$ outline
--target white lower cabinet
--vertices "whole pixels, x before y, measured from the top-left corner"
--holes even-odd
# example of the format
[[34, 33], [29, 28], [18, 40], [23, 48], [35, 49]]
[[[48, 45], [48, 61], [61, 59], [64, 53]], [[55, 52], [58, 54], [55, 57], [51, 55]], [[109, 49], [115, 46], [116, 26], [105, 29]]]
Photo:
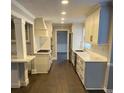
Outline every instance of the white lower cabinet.
[[76, 68], [76, 72], [77, 72], [80, 79], [81, 79], [82, 83], [84, 83], [84, 72], [85, 74], [84, 70], [85, 72], [84, 68], [85, 66], [83, 65], [85, 65], [83, 61], [81, 60], [79, 56], [77, 56]]
[[52, 61], [50, 55], [51, 54], [36, 54], [36, 57], [34, 61], [34, 67], [35, 71], [34, 69], [34, 74], [41, 73], [48, 73], [49, 70], [51, 66]]
[[76, 71], [80, 79], [87, 90], [93, 90], [97, 89], [96, 90], [100, 89], [104, 89], [105, 74], [106, 72], [107, 62], [88, 62], [82, 61], [84, 60], [77, 55], [76, 66]]
[[75, 65], [75, 54], [73, 50], [72, 49], [71, 58], [71, 60], [74, 67]]

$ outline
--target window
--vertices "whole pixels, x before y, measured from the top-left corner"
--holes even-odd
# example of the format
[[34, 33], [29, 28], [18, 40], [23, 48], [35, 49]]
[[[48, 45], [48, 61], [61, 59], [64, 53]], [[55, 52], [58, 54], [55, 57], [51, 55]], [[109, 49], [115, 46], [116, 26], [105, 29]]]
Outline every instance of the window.
[[31, 24], [30, 24], [26, 22], [25, 27], [25, 32], [26, 38], [26, 42], [30, 42], [30, 36]]
[[[30, 42], [30, 30], [32, 30], [32, 25], [26, 22], [25, 25], [25, 30], [26, 42]], [[15, 20], [11, 19], [11, 40], [12, 42], [16, 42], [15, 27], [14, 21]]]
[[15, 33], [15, 25], [13, 19], [11, 19], [11, 40], [14, 41], [16, 40]]

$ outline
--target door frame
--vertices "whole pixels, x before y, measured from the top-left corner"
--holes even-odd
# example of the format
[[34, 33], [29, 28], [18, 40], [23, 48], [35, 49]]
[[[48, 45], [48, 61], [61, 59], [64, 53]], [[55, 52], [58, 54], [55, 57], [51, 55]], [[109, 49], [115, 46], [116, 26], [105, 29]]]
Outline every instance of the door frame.
[[59, 31], [63, 32], [67, 31], [67, 60], [69, 60], [69, 31], [71, 30], [67, 29], [56, 29], [55, 32], [55, 48], [56, 60], [57, 58], [57, 32]]

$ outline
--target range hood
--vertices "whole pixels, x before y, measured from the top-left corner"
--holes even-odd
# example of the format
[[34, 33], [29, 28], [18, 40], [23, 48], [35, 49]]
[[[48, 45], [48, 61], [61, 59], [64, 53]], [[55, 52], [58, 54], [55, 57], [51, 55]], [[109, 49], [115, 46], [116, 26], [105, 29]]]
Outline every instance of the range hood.
[[43, 31], [46, 31], [47, 29], [46, 23], [45, 22], [43, 18], [41, 17], [37, 18], [35, 18], [34, 22], [34, 26], [35, 30], [41, 31], [39, 30]]

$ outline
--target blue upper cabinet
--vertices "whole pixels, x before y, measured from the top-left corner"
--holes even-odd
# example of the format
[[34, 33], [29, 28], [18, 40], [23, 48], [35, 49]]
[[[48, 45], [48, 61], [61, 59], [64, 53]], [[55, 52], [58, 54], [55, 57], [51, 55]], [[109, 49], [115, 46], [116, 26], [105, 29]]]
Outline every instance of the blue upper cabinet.
[[94, 11], [88, 15], [85, 21], [85, 42], [88, 42], [94, 44], [107, 44], [108, 42], [109, 34], [110, 22], [111, 8], [111, 4], [109, 3], [103, 2], [101, 3], [100, 3], [98, 8], [94, 9]]

